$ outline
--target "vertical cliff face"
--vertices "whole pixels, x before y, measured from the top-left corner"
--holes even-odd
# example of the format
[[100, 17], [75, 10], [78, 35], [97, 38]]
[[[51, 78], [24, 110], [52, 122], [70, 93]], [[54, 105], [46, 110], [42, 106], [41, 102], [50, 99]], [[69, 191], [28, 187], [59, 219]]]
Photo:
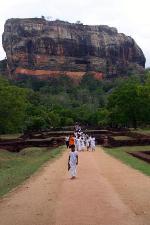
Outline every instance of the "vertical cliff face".
[[56, 76], [63, 73], [67, 74], [75, 79], [79, 79], [83, 76], [85, 72], [89, 71], [95, 74], [96, 77], [102, 78], [102, 76], [114, 76], [127, 74], [129, 70], [133, 69], [136, 71], [142, 71], [145, 66], [145, 58], [143, 52], [132, 38], [120, 33], [118, 33], [116, 29], [106, 26], [98, 25], [100, 26], [91, 26], [80, 24], [73, 24], [61, 21], [47, 21], [44, 19], [35, 18], [33, 19], [10, 19], [6, 21], [3, 36], [3, 46], [7, 56], [8, 67], [11, 75], [13, 76], [21, 74], [33, 75], [41, 77]]

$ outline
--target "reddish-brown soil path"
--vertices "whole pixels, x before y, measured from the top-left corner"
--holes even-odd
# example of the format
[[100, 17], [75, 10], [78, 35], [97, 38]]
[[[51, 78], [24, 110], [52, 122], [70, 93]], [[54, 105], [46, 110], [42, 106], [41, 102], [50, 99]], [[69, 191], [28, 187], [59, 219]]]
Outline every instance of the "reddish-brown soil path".
[[14, 190], [4, 198], [0, 200], [0, 225], [150, 225], [150, 178], [135, 170], [125, 165], [119, 161], [106, 154], [101, 148], [97, 148], [95, 152], [83, 152], [79, 153], [79, 158], [78, 175], [76, 179], [70, 181], [67, 169], [67, 162], [68, 152], [66, 152], [59, 158], [53, 162], [48, 163], [37, 173], [22, 185]]

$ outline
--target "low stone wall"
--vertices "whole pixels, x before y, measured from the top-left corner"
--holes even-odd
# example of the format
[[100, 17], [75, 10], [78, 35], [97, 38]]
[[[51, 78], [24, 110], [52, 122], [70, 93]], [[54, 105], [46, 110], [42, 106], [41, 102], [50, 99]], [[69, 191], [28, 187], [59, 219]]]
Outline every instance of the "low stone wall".
[[[38, 139], [43, 139], [53, 137], [60, 137], [64, 136], [62, 137], [68, 136], [74, 133], [74, 131], [70, 130], [71, 131], [67, 130], [69, 131], [49, 131], [43, 132], [45, 131], [41, 132], [29, 132], [19, 137], [22, 139], [29, 139], [33, 138]], [[83, 132], [87, 134], [96, 136], [99, 135], [99, 136], [104, 135], [112, 135], [114, 134], [110, 131], [106, 130], [83, 130]]]
[[0, 142], [0, 149], [5, 149], [12, 152], [18, 152], [22, 149], [28, 147], [56, 147], [64, 144], [64, 138], [50, 138], [52, 139], [44, 140], [24, 140], [19, 139], [3, 141]]
[[147, 152], [143, 151], [138, 151], [136, 152], [126, 152], [129, 154], [144, 161], [150, 163], [150, 151], [145, 151]]
[[108, 137], [108, 146], [106, 147], [113, 147], [128, 146], [139, 146], [150, 145], [150, 138], [138, 138], [127, 140], [115, 140], [114, 138], [110, 137]]
[[[73, 134], [73, 130], [67, 131], [62, 131], [64, 130], [60, 131], [51, 131], [35, 132], [31, 132], [23, 135], [18, 138], [19, 139], [0, 140], [0, 148], [2, 149], [6, 149], [12, 151], [20, 151], [22, 148], [35, 146], [38, 147], [47, 147], [55, 145], [60, 145], [65, 143], [65, 136], [70, 136], [68, 135]], [[96, 139], [96, 144], [98, 144], [102, 145], [106, 147], [114, 147], [127, 146], [146, 145], [150, 145], [150, 136], [134, 132], [131, 132], [127, 130], [120, 130], [122, 131], [116, 130], [87, 130], [83, 131], [90, 135], [93, 135]], [[115, 137], [120, 136], [126, 136], [131, 137], [134, 139], [120, 140], [116, 140], [113, 136]]]

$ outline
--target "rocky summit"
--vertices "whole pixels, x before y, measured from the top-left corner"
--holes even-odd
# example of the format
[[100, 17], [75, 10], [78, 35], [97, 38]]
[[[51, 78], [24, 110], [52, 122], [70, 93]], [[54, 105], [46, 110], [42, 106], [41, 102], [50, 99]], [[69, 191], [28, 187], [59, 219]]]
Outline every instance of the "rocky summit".
[[87, 72], [93, 73], [97, 79], [101, 79], [104, 77], [114, 77], [120, 75], [127, 75], [130, 71], [141, 72], [145, 69], [145, 56], [140, 48], [132, 38], [122, 33], [118, 33], [118, 29], [103, 25], [84, 25], [80, 23], [71, 23], [58, 20], [54, 21], [48, 21], [43, 18], [30, 18], [28, 19], [9, 19], [5, 22], [3, 37], [3, 46], [6, 53], [9, 73], [12, 78], [21, 75], [27, 75], [36, 76], [40, 78], [55, 77], [65, 74], [76, 80], [80, 80], [83, 75]]

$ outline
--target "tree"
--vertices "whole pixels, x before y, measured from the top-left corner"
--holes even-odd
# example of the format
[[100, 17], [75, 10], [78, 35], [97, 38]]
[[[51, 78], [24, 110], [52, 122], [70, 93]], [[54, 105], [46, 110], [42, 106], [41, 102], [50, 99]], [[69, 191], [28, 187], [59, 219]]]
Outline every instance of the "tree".
[[54, 127], [58, 127], [60, 124], [60, 116], [56, 113], [52, 111], [48, 113], [48, 121], [47, 121], [49, 125], [49, 126]]
[[76, 24], [82, 24], [80, 20], [78, 20], [77, 19]]
[[5, 79], [0, 79], [0, 133], [7, 133], [18, 132], [22, 130], [22, 129], [26, 114], [26, 110], [27, 106], [29, 103], [27, 99], [28, 91], [25, 89], [19, 88], [15, 86], [9, 84], [8, 81], [4, 80]]
[[138, 81], [129, 80], [115, 89], [115, 91], [110, 95], [108, 99], [108, 103], [107, 107], [110, 112], [110, 122], [114, 125], [132, 125], [136, 130], [138, 123], [139, 123], [147, 121], [147, 123], [149, 119], [150, 101], [150, 86], [140, 84]]
[[39, 116], [32, 116], [34, 117], [29, 117], [27, 121], [26, 122], [26, 126], [25, 130], [30, 131], [39, 131], [46, 128], [46, 124], [45, 119]]
[[97, 115], [98, 125], [103, 127], [108, 125], [109, 123], [109, 111], [105, 108], [101, 108], [103, 109], [99, 109], [97, 113]]

